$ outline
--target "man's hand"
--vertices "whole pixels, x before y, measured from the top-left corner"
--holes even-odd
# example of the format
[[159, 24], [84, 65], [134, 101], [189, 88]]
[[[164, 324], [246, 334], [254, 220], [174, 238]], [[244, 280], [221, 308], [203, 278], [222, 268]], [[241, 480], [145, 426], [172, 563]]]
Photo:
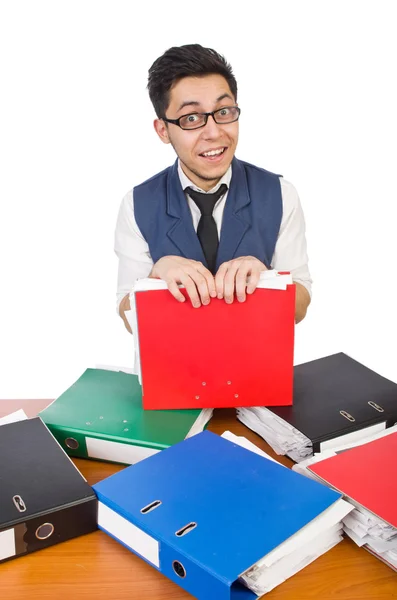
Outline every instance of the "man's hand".
[[166, 281], [169, 290], [176, 299], [181, 302], [185, 301], [185, 297], [178, 288], [178, 284], [184, 285], [194, 308], [198, 308], [202, 305], [208, 305], [210, 301], [210, 297], [216, 297], [215, 281], [213, 276], [209, 270], [200, 262], [177, 256], [164, 256], [155, 263], [149, 276], [156, 277]]
[[215, 279], [216, 292], [219, 299], [224, 298], [227, 303], [233, 303], [234, 292], [236, 295], [238, 302], [244, 302], [246, 298], [246, 293], [252, 294], [255, 290], [259, 281], [260, 273], [265, 270], [267, 270], [266, 266], [255, 257], [247, 256], [234, 259], [224, 263], [220, 266], [216, 274]]
[[296, 289], [295, 314], [295, 320], [296, 324], [303, 320], [306, 314], [309, 305], [311, 301], [310, 295], [306, 288], [301, 284], [295, 281]]
[[125, 312], [131, 310], [129, 294], [125, 295], [127, 296], [124, 296], [120, 303], [119, 308], [119, 313], [123, 321], [126, 328], [129, 332], [130, 333], [132, 333], [132, 331], [127, 318], [125, 314]]

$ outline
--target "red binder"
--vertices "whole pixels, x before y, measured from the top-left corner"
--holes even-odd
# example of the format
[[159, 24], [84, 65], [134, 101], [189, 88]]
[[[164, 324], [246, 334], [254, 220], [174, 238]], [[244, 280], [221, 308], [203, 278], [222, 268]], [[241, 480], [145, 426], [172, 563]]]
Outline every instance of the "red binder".
[[361, 445], [309, 466], [308, 469], [320, 477], [326, 482], [397, 529], [397, 432]]
[[[285, 289], [258, 289], [242, 303], [235, 300], [232, 304], [226, 304], [224, 300], [212, 299], [209, 305], [194, 309], [188, 299], [183, 303], [177, 302], [167, 289], [135, 292], [144, 409], [206, 408], [248, 406], [292, 405], [295, 292], [295, 285], [291, 284]], [[186, 289], [181, 288], [182, 293], [187, 297]]]

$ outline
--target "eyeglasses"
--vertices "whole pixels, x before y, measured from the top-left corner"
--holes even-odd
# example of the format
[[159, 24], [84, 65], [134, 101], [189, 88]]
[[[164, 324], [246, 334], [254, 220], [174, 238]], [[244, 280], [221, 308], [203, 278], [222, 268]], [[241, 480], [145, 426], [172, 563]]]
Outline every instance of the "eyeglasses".
[[203, 127], [207, 124], [208, 117], [212, 116], [216, 124], [228, 124], [238, 120], [241, 112], [240, 108], [236, 106], [227, 106], [212, 112], [204, 113], [192, 113], [184, 115], [177, 119], [168, 119], [163, 117], [163, 121], [177, 125], [184, 130], [191, 130]]

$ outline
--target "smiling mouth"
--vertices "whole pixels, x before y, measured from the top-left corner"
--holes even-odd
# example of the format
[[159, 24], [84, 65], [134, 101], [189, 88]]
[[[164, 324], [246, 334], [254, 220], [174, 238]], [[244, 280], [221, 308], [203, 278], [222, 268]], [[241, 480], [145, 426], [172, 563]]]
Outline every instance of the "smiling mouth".
[[200, 153], [199, 156], [206, 158], [211, 158], [221, 156], [227, 149], [227, 147], [222, 147], [217, 149], [206, 152]]

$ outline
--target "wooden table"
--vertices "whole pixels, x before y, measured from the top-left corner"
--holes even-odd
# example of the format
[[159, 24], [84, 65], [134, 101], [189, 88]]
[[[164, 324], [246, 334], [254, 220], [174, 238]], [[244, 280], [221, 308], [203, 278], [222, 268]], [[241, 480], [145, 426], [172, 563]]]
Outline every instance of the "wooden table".
[[[190, 600], [191, 596], [101, 531], [98, 531], [4, 563], [0, 565], [0, 600], [41, 600], [45, 599], [80, 600]], [[341, 543], [264, 597], [269, 600], [372, 600], [397, 599], [397, 574], [363, 549], [359, 548], [348, 539], [344, 539]], [[219, 434], [229, 430], [238, 435], [243, 435], [284, 464], [289, 466], [293, 463], [287, 458], [276, 456], [269, 446], [258, 436], [245, 427], [236, 419], [234, 410], [216, 410], [209, 429]], [[91, 485], [123, 468], [117, 465], [76, 458], [75, 463]], [[22, 407], [28, 416], [32, 416], [49, 404], [50, 400], [33, 400], [19, 401], [0, 401], [0, 417]]]

